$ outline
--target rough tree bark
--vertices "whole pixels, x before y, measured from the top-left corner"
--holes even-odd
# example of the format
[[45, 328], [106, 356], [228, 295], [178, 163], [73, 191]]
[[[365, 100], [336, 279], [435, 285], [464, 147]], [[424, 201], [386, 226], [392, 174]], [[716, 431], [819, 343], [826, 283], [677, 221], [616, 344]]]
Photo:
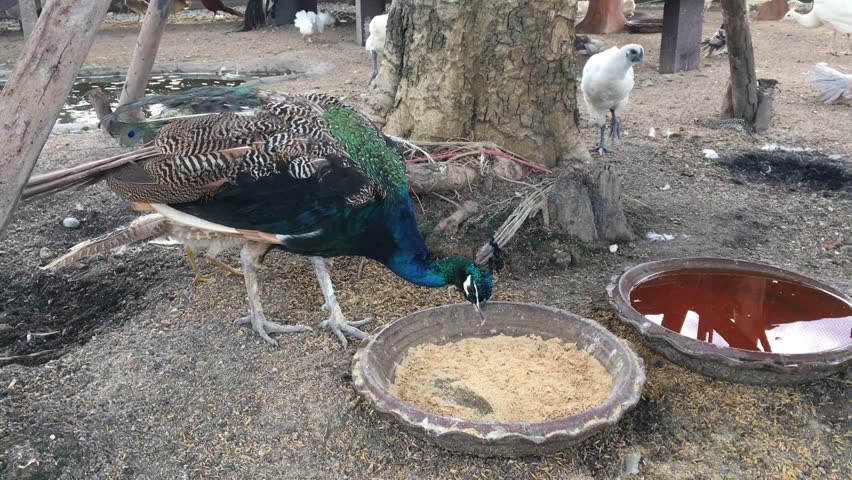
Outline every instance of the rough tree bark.
[[[493, 142], [530, 160], [551, 167], [560, 166], [547, 210], [555, 229], [584, 241], [617, 241], [633, 238], [621, 208], [621, 180], [609, 167], [593, 162], [580, 138], [575, 75], [578, 71], [573, 44], [576, 0], [396, 0], [389, 12], [387, 36], [382, 67], [371, 89], [367, 112], [385, 132], [414, 140], [442, 140], [461, 138]], [[467, 183], [466, 175], [457, 175], [461, 182]], [[429, 180], [419, 182], [428, 187]]]
[[109, 6], [109, 0], [52, 0], [46, 3], [39, 20], [12, 74], [0, 95], [0, 232], [5, 227], [63, 105]]
[[743, 119], [749, 126], [754, 124], [758, 108], [758, 86], [755, 68], [754, 55], [747, 11], [746, 0], [721, 0], [722, 9], [727, 32], [727, 41], [730, 70], [731, 117]]
[[367, 112], [386, 132], [416, 140], [442, 140], [459, 137], [490, 141], [549, 166], [555, 165], [558, 159], [589, 159], [579, 139], [575, 73], [577, 69], [573, 52], [575, 0], [396, 0], [390, 10], [384, 57], [379, 75], [372, 85]]

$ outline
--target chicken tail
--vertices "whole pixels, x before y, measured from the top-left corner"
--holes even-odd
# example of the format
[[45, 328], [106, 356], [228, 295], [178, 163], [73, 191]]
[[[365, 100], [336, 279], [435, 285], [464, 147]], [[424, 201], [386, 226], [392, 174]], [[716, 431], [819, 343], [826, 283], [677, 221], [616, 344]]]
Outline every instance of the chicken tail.
[[99, 237], [82, 242], [73, 247], [65, 254], [40, 269], [53, 271], [72, 264], [83, 258], [107, 252], [115, 248], [163, 236], [169, 232], [170, 224], [164, 216], [159, 214], [148, 214], [137, 219], [129, 225]]
[[820, 63], [813, 66], [810, 71], [809, 80], [820, 93], [818, 99], [826, 104], [852, 100], [852, 75], [846, 75], [830, 67], [824, 63]]

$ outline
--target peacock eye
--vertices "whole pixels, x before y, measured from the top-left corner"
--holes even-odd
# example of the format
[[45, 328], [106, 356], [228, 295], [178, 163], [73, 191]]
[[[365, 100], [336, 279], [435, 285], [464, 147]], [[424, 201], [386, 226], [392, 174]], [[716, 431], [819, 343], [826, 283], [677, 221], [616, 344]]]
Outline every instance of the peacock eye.
[[135, 130], [130, 130], [128, 133], [128, 137], [130, 138], [134, 138], [136, 134]]

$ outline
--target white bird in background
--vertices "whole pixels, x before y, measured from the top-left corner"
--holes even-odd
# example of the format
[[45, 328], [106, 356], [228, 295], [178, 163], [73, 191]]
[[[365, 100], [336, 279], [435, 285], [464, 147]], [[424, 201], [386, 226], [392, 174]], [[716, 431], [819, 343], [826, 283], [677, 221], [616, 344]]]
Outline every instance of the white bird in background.
[[848, 102], [852, 101], [852, 75], [842, 73], [830, 67], [824, 63], [819, 63], [811, 68], [809, 78], [810, 81], [820, 93], [819, 100], [827, 104]]
[[323, 33], [325, 27], [334, 25], [335, 21], [334, 16], [321, 10], [318, 14], [312, 11], [302, 10], [296, 13], [294, 24], [299, 30], [303, 37], [307, 37], [308, 41], [312, 41], [311, 37], [318, 33]]
[[800, 14], [796, 10], [800, 4], [798, 1], [792, 3], [791, 8], [781, 21], [795, 21], [801, 26], [808, 29], [812, 29], [824, 26], [834, 31], [831, 43], [831, 50], [836, 53], [835, 46], [838, 33], [845, 34], [848, 40], [849, 34], [852, 34], [852, 0], [814, 0], [813, 8], [806, 14]]
[[365, 42], [365, 48], [371, 53], [372, 70], [368, 86], [378, 74], [378, 54], [384, 51], [388, 14], [382, 15], [378, 15], [371, 19], [368, 26], [368, 36]]
[[594, 151], [602, 154], [610, 151], [605, 146], [604, 136], [606, 124], [606, 117], [608, 110], [612, 115], [610, 135], [611, 141], [621, 137], [621, 127], [616, 115], [622, 112], [627, 106], [630, 93], [634, 85], [633, 63], [644, 63], [644, 50], [642, 46], [637, 44], [629, 44], [620, 48], [614, 47], [592, 56], [584, 66], [581, 87], [584, 99], [589, 111], [590, 123], [596, 125], [600, 128], [600, 143], [594, 147]]
[[634, 0], [623, 0], [623, 14], [629, 18], [634, 16], [636, 8], [636, 4]]

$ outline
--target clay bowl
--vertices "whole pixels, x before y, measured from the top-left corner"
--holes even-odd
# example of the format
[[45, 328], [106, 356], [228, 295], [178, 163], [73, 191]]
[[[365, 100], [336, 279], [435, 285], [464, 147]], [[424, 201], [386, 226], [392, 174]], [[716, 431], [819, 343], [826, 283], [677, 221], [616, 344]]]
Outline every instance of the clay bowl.
[[[353, 379], [356, 390], [376, 409], [417, 437], [433, 442], [446, 449], [480, 456], [515, 456], [538, 455], [563, 450], [614, 424], [638, 402], [645, 379], [643, 362], [630, 346], [593, 321], [567, 312], [539, 305], [504, 302], [489, 302], [487, 308], [487, 322], [481, 326], [479, 314], [468, 304], [447, 305], [421, 311], [396, 320], [375, 331], [356, 353], [353, 362]], [[493, 422], [464, 420], [436, 415], [418, 408], [391, 395], [387, 390], [394, 378], [396, 366], [402, 361], [408, 349], [424, 343], [448, 343], [468, 337], [487, 337], [500, 334], [514, 336], [537, 335], [545, 339], [557, 337], [568, 342], [574, 342], [600, 361], [612, 377], [613, 386], [610, 395], [604, 403], [588, 411], [572, 416], [539, 422]]]
[[[759, 384], [795, 384], [814, 380], [840, 372], [852, 366], [852, 340], [849, 339], [852, 317], [841, 317], [832, 328], [837, 334], [830, 337], [835, 344], [832, 348], [814, 346], [813, 350], [796, 353], [774, 353], [773, 342], [781, 337], [779, 314], [784, 312], [778, 308], [764, 317], [770, 325], [760, 341], [769, 344], [756, 350], [720, 345], [723, 333], [709, 328], [712, 343], [679, 333], [648, 319], [631, 305], [631, 290], [644, 282], [667, 275], [700, 271], [763, 278], [773, 283], [786, 282], [806, 287], [821, 301], [829, 301], [836, 305], [852, 305], [852, 298], [835, 288], [803, 275], [768, 265], [739, 260], [719, 258], [678, 258], [645, 263], [628, 269], [608, 287], [611, 302], [621, 319], [632, 327], [647, 345], [674, 363], [715, 378], [744, 383]], [[816, 338], [826, 338], [826, 331], [818, 331], [820, 322], [797, 322], [795, 334], [783, 334], [798, 347], [814, 344]], [[738, 283], [731, 290], [737, 295], [744, 294]], [[722, 306], [728, 302], [724, 296], [713, 300]], [[709, 332], [698, 324], [698, 331]], [[800, 296], [795, 302], [803, 302]], [[755, 342], [756, 347], [764, 344]]]

